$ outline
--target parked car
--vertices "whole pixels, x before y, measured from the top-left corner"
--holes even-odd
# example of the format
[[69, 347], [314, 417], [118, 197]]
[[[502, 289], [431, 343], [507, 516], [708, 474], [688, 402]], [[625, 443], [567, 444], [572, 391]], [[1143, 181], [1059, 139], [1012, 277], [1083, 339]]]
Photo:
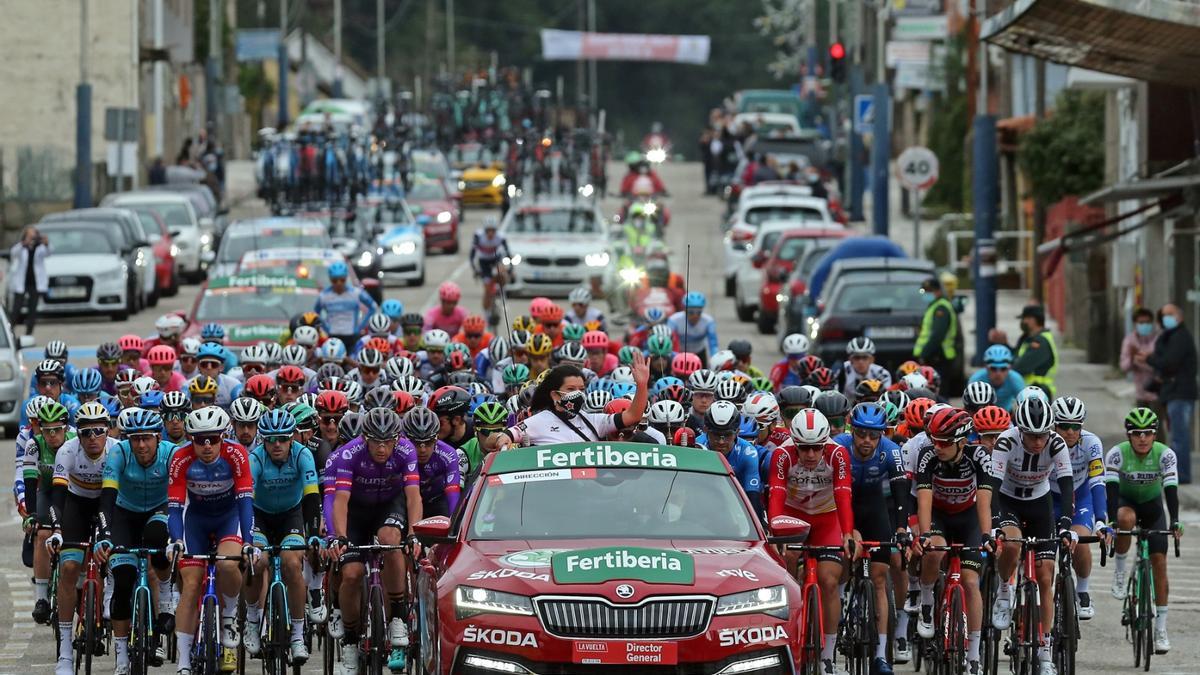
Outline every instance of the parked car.
[[146, 240], [152, 244], [155, 260], [155, 272], [156, 282], [161, 296], [173, 296], [178, 293], [179, 277], [176, 254], [179, 248], [173, 243], [173, 239], [162, 218], [155, 212], [149, 210], [135, 211], [141, 223]]
[[404, 196], [405, 201], [428, 217], [428, 221], [423, 227], [426, 250], [456, 254], [459, 249], [459, 219], [456, 206], [442, 181], [428, 178], [416, 178]]
[[166, 185], [160, 185], [148, 186], [143, 189], [179, 194], [187, 197], [193, 203], [202, 232], [209, 235], [209, 245], [215, 248], [218, 239], [223, 235], [227, 222], [228, 209], [221, 206], [219, 202], [208, 186], [203, 183], [171, 183]]
[[827, 230], [791, 229], [781, 234], [769, 250], [764, 247], [753, 254], [751, 261], [757, 273], [757, 292], [756, 324], [759, 331], [764, 334], [774, 333], [778, 317], [780, 289], [798, 260], [806, 256], [807, 252], [814, 249], [827, 252], [834, 242], [849, 235], [846, 230]]
[[221, 240], [219, 248], [212, 257], [212, 263], [209, 273], [210, 278], [226, 276], [234, 272], [244, 253], [251, 250], [285, 247], [332, 248], [332, 241], [325, 224], [315, 219], [291, 217], [272, 217], [233, 222]]
[[111, 228], [118, 237], [117, 248], [135, 275], [134, 301], [129, 313], [135, 313], [148, 306], [156, 306], [159, 298], [159, 289], [155, 273], [155, 259], [151, 242], [146, 240], [142, 224], [135, 212], [122, 208], [87, 208], [48, 214], [42, 218], [41, 223], [64, 222], [94, 222]]
[[729, 227], [724, 240], [724, 257], [723, 270], [726, 296], [733, 296], [736, 292], [736, 274], [739, 267], [749, 259], [753, 242], [760, 225], [768, 221], [791, 221], [795, 227], [809, 227], [821, 229], [837, 229], [843, 227], [831, 217], [826, 201], [820, 198], [799, 195], [787, 188], [763, 193], [739, 201], [738, 207], [729, 221]]
[[153, 212], [164, 220], [177, 251], [176, 257], [180, 274], [189, 282], [198, 282], [204, 278], [206, 266], [203, 252], [212, 250], [212, 240], [210, 236], [206, 241], [193, 201], [186, 195], [160, 191], [138, 191], [107, 195], [102, 205], [129, 209], [139, 213]]
[[[387, 281], [399, 281], [409, 285], [419, 286], [424, 284], [425, 276], [426, 237], [422, 229], [430, 223], [430, 217], [424, 213], [414, 217], [415, 207], [411, 207], [401, 198], [382, 200], [369, 198], [358, 209], [356, 221], [363, 240], [374, 246], [373, 260], [377, 266], [380, 282], [385, 285]], [[335, 238], [335, 246], [340, 244], [340, 240]], [[360, 263], [364, 254], [360, 252]]]
[[0, 424], [3, 428], [6, 438], [15, 438], [19, 430], [18, 427], [25, 398], [22, 349], [33, 348], [36, 342], [32, 335], [16, 336], [6, 311], [0, 306]]
[[807, 329], [805, 324], [804, 307], [808, 280], [820, 261], [833, 249], [832, 243], [809, 247], [795, 263], [786, 280], [777, 288], [775, 299], [778, 313], [777, 324], [777, 337], [780, 343], [786, 335], [797, 332], [804, 333]]
[[740, 321], [752, 321], [758, 307], [759, 291], [762, 285], [762, 269], [767, 257], [784, 235], [790, 232], [804, 232], [810, 235], [804, 239], [810, 241], [827, 232], [844, 232], [843, 228], [828, 230], [820, 227], [807, 227], [803, 223], [798, 227], [795, 221], [784, 220], [780, 221], [766, 221], [760, 225], [747, 249], [748, 257], [740, 260], [735, 271], [735, 289], [734, 298], [737, 315]]
[[114, 321], [123, 321], [140, 309], [137, 298], [141, 295], [140, 281], [130, 258], [133, 254], [121, 232], [108, 223], [85, 220], [61, 220], [39, 224], [39, 229], [49, 240], [53, 254], [47, 257], [48, 292], [39, 305], [41, 315], [98, 313], [110, 315]]
[[511, 272], [507, 289], [510, 294], [556, 295], [564, 296], [576, 287], [598, 285], [610, 266], [608, 229], [597, 207], [590, 201], [578, 201], [568, 198], [547, 198], [513, 206], [502, 221], [500, 231], [506, 239], [511, 256], [505, 261]]

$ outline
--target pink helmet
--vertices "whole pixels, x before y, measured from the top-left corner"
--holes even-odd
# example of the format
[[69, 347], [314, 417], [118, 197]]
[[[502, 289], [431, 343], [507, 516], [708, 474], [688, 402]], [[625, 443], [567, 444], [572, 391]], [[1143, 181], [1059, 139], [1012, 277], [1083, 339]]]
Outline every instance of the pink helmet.
[[530, 303], [530, 309], [529, 314], [536, 320], [540, 322], [544, 314], [550, 307], [554, 305], [553, 301], [546, 297], [539, 296], [532, 299]]
[[439, 287], [438, 293], [440, 301], [449, 302], [458, 302], [461, 297], [461, 289], [456, 283], [449, 281], [445, 281]]

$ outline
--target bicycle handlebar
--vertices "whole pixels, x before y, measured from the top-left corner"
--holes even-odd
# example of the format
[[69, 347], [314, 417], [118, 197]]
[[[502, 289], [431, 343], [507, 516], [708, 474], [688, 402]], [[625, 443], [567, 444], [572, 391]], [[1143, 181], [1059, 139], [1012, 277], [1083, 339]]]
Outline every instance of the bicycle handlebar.
[[[1175, 530], [1167, 529], [1154, 529], [1138, 528], [1136, 527], [1130, 530], [1126, 530], [1114, 529], [1113, 534], [1116, 536], [1134, 536], [1140, 539], [1147, 538], [1153, 536], [1172, 536], [1174, 543], [1174, 557], [1179, 558], [1181, 555], [1179, 539], [1174, 537], [1176, 533]], [[1110, 550], [1109, 555], [1115, 554], [1115, 539]]]

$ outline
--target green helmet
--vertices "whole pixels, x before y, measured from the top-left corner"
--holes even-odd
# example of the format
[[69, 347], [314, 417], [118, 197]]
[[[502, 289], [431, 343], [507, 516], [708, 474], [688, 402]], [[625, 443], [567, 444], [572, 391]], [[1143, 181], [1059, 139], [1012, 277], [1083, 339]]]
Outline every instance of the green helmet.
[[634, 203], [629, 208], [627, 218], [631, 220], [636, 217], [645, 216], [645, 210], [643, 204], [639, 203]]
[[651, 335], [647, 341], [647, 350], [652, 357], [670, 357], [673, 352], [673, 346], [672, 341], [668, 337], [660, 335]]
[[772, 392], [774, 387], [772, 382], [769, 378], [762, 376], [751, 378], [749, 385], [757, 392]]
[[583, 325], [579, 324], [567, 323], [562, 330], [563, 341], [581, 341], [586, 331]]
[[46, 424], [58, 422], [66, 422], [69, 415], [67, 408], [57, 401], [53, 401], [44, 405], [38, 413], [38, 419], [41, 424]]
[[629, 345], [624, 345], [618, 352], [619, 365], [630, 365], [633, 363], [634, 355], [638, 352], [637, 348]]
[[312, 407], [305, 403], [297, 401], [286, 405], [283, 409], [288, 412], [294, 417], [299, 428], [315, 427], [317, 423], [317, 411]]
[[474, 420], [476, 428], [485, 427], [493, 427], [502, 426], [507, 423], [508, 411], [504, 405], [496, 401], [488, 401], [481, 404], [474, 412]]
[[886, 424], [889, 426], [894, 426], [898, 423], [901, 413], [901, 409], [894, 403], [889, 400], [884, 400], [879, 403], [884, 409], [886, 417]]
[[1126, 431], [1143, 430], [1157, 430], [1159, 420], [1157, 414], [1149, 408], [1143, 407], [1137, 407], [1130, 411], [1125, 418], [1124, 422]]
[[471, 356], [469, 347], [463, 343], [455, 342], [451, 342], [445, 346], [444, 351], [445, 356], [449, 358], [452, 353], [456, 351], [462, 352], [465, 357], [470, 360]]
[[643, 160], [641, 153], [636, 151], [631, 151], [625, 155], [625, 164], [639, 164]]
[[502, 381], [506, 387], [515, 387], [519, 386], [527, 381], [530, 375], [529, 367], [524, 364], [510, 364], [503, 369], [502, 376]]

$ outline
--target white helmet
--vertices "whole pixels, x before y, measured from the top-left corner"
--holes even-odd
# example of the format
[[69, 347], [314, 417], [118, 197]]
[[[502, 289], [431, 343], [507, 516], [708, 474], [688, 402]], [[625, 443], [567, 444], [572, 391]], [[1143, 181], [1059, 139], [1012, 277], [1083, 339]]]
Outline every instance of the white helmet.
[[648, 415], [650, 424], [670, 424], [675, 425], [684, 423], [686, 419], [687, 414], [683, 407], [679, 402], [667, 399], [658, 401], [651, 405]]
[[810, 345], [809, 339], [802, 334], [797, 333], [793, 333], [786, 336], [781, 343], [781, 348], [784, 354], [790, 356], [802, 356], [808, 353]]
[[930, 421], [935, 414], [943, 410], [947, 410], [953, 408], [949, 404], [943, 403], [933, 403], [926, 411], [923, 417], [926, 424]]
[[629, 366], [618, 366], [612, 370], [608, 377], [614, 382], [629, 383], [635, 383], [632, 370]]
[[256, 399], [247, 396], [243, 396], [233, 401], [230, 407], [230, 415], [235, 421], [245, 423], [253, 423], [258, 421], [264, 411], [264, 406]]
[[133, 390], [136, 396], [140, 397], [147, 392], [160, 389], [160, 385], [152, 378], [148, 376], [144, 376], [138, 378], [133, 381]]
[[170, 338], [177, 337], [183, 330], [186, 324], [183, 318], [175, 314], [167, 314], [158, 318], [155, 323], [155, 328], [159, 336], [163, 338]]
[[749, 396], [743, 405], [742, 413], [755, 419], [762, 426], [766, 426], [774, 423], [780, 419], [780, 409], [777, 400], [770, 392], [755, 392]]
[[291, 344], [283, 348], [280, 360], [281, 364], [286, 365], [302, 366], [306, 363], [308, 354], [305, 348], [298, 344]]
[[295, 344], [310, 348], [316, 346], [320, 338], [319, 332], [314, 326], [302, 325], [296, 328], [292, 335], [292, 338]]
[[216, 406], [210, 406], [188, 413], [185, 423], [185, 430], [187, 434], [224, 433], [230, 425], [229, 415], [222, 409]]
[[901, 379], [908, 389], [927, 389], [929, 384], [926, 378], [918, 372], [914, 372], [906, 375]]
[[388, 377], [394, 380], [411, 375], [414, 373], [414, 365], [411, 359], [403, 357], [392, 357], [384, 364], [384, 369]]
[[692, 373], [688, 378], [688, 388], [694, 391], [707, 392], [711, 393], [714, 392], [718, 383], [718, 377], [716, 373], [709, 369], [701, 369]]
[[709, 363], [709, 368], [714, 371], [721, 371], [732, 368], [736, 363], [736, 358], [731, 350], [717, 350], [710, 358]]
[[434, 329], [426, 332], [423, 337], [423, 341], [424, 345], [427, 350], [443, 350], [452, 339], [446, 331], [439, 329]]
[[244, 349], [239, 360], [242, 364], [251, 363], [265, 364], [268, 357], [266, 350], [262, 345], [255, 344], [249, 346]]
[[495, 336], [489, 344], [487, 348], [487, 352], [492, 364], [496, 364], [509, 356], [509, 344], [508, 339], [502, 336]]
[[263, 341], [261, 343], [266, 351], [267, 357], [267, 363], [269, 366], [274, 365], [278, 365], [282, 359], [282, 347], [276, 342]]
[[1031, 396], [1018, 404], [1013, 419], [1015, 425], [1020, 431], [1030, 434], [1042, 434], [1051, 431], [1055, 422], [1055, 417], [1051, 406], [1044, 397], [1040, 398]]
[[1052, 405], [1052, 409], [1056, 423], [1064, 422], [1067, 423], [1083, 423], [1086, 418], [1086, 407], [1082, 400], [1073, 396], [1063, 396], [1055, 399]]
[[861, 355], [874, 355], [876, 350], [875, 344], [870, 338], [863, 336], [850, 340], [846, 349], [848, 356]]
[[825, 443], [829, 440], [830, 432], [830, 426], [826, 417], [819, 411], [814, 408], [807, 408], [800, 411], [793, 417], [790, 429], [790, 434], [794, 443], [798, 445], [816, 445]]
[[607, 405], [613, 398], [611, 392], [598, 389], [586, 393], [583, 408], [585, 412], [596, 413], [602, 413]]
[[579, 287], [571, 291], [568, 297], [569, 304], [589, 304], [592, 300], [592, 296], [589, 290], [583, 287]]
[[200, 339], [193, 337], [183, 338], [180, 344], [181, 348], [181, 355], [192, 356], [197, 356], [201, 345]]
[[1049, 400], [1045, 392], [1042, 388], [1032, 385], [1027, 386], [1018, 393], [1015, 399], [1016, 403], [1019, 404], [1031, 398], [1038, 398], [1049, 404]]
[[810, 402], [815, 400], [822, 392], [821, 389], [813, 385], [800, 385], [800, 387], [808, 392]]
[[373, 336], [388, 336], [391, 326], [391, 319], [386, 315], [381, 312], [370, 315], [367, 327], [369, 334]]

